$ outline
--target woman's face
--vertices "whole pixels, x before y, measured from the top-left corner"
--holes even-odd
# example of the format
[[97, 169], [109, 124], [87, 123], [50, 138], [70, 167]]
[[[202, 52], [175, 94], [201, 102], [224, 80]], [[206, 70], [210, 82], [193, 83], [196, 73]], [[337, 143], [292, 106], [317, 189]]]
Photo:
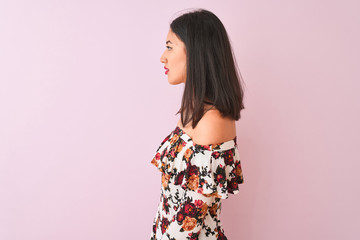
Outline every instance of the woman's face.
[[160, 61], [164, 64], [165, 72], [168, 76], [168, 82], [173, 85], [175, 85], [186, 82], [186, 48], [184, 43], [177, 37], [175, 33], [170, 29], [167, 35], [166, 42], [166, 49], [161, 56]]

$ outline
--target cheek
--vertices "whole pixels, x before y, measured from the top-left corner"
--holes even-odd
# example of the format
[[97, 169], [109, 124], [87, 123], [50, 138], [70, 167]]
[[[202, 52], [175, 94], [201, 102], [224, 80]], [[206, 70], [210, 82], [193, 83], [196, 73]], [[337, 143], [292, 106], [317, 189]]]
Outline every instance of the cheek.
[[183, 57], [179, 59], [179, 71], [181, 71], [181, 73], [186, 75], [186, 58]]
[[182, 54], [177, 52], [175, 55], [175, 52], [172, 56], [168, 56], [169, 66], [170, 69], [169, 76], [171, 79], [171, 81], [178, 83], [183, 82], [186, 77], [186, 55]]

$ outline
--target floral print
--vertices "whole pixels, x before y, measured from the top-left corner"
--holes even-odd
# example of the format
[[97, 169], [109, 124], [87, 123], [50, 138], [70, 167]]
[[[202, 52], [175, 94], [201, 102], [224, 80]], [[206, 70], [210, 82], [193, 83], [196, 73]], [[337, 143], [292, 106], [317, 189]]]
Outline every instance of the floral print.
[[239, 193], [238, 184], [243, 183], [243, 177], [237, 145], [236, 138], [221, 143], [205, 145], [196, 144], [192, 140], [178, 125], [163, 141], [162, 141], [150, 163], [155, 166], [161, 171], [161, 193], [160, 200], [154, 220], [150, 240], [165, 240], [226, 239], [219, 217], [221, 210], [221, 199], [227, 199], [229, 194], [235, 194]]

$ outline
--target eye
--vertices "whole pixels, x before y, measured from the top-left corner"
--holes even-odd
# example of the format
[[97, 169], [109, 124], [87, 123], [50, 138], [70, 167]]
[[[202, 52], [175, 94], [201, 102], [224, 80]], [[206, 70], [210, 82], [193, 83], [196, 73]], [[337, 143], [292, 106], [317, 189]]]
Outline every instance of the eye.
[[166, 47], [168, 50], [173, 49], [169, 46], [166, 46]]

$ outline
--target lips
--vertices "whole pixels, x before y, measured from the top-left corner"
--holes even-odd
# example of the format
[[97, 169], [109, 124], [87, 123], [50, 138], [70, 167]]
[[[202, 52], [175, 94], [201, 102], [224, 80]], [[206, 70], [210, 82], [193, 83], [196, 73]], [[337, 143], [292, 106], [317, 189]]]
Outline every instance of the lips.
[[166, 75], [169, 71], [169, 69], [164, 66], [165, 71], [166, 69], [165, 73]]

